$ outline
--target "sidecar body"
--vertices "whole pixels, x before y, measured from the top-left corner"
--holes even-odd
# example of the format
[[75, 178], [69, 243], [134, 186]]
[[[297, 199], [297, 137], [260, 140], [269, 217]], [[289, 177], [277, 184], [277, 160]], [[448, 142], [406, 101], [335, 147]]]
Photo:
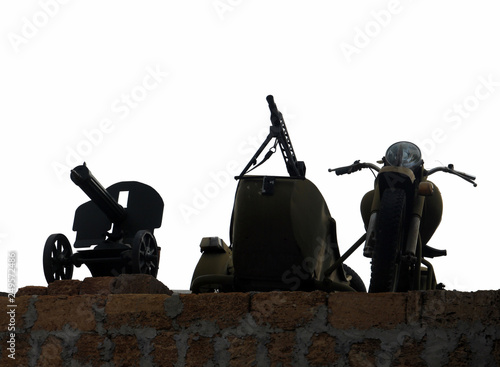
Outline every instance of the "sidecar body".
[[[202, 255], [193, 275], [191, 286], [192, 292], [229, 291], [313, 290], [318, 289], [328, 291], [365, 291], [365, 287], [357, 274], [343, 264], [344, 257], [340, 257], [336, 234], [336, 223], [330, 214], [325, 201], [317, 187], [305, 177], [306, 167], [304, 162], [297, 160], [283, 116], [276, 106], [273, 96], [269, 95], [266, 99], [271, 113], [271, 126], [268, 136], [239, 176], [230, 226], [230, 247], [217, 237], [203, 239], [200, 245]], [[290, 177], [262, 176], [251, 176], [246, 174], [261, 165], [271, 157], [278, 144]], [[269, 142], [275, 138], [275, 142], [260, 163], [256, 161]]]
[[200, 246], [202, 254], [193, 276], [191, 287], [192, 292], [219, 291], [228, 291], [312, 290], [316, 289], [333, 290], [352, 290], [343, 267], [339, 267], [325, 278], [324, 273], [340, 256], [336, 235], [336, 225], [318, 188], [308, 179], [300, 178], [260, 176], [240, 176], [236, 192], [230, 228], [231, 247], [217, 237], [203, 239]]

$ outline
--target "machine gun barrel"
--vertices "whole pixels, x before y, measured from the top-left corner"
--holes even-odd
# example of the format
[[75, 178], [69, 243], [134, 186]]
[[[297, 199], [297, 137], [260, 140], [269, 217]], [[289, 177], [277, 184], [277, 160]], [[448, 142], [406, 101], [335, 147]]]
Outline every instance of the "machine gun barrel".
[[[304, 178], [306, 169], [304, 161], [297, 161], [289, 135], [286, 126], [283, 116], [277, 107], [272, 95], [268, 95], [266, 99], [268, 103], [271, 114], [270, 116], [272, 125], [269, 134], [263, 143], [243, 170], [240, 175], [235, 177], [235, 180], [243, 176], [248, 172], [259, 166], [267, 160], [275, 152], [275, 148], [278, 142], [287, 168], [287, 170], [291, 177], [299, 177]], [[257, 164], [257, 159], [267, 145], [275, 137], [276, 142], [273, 148], [269, 151], [261, 162]], [[251, 169], [249, 168], [253, 165], [255, 166]]]
[[297, 160], [285, 122], [282, 113], [278, 109], [272, 95], [268, 95], [266, 99], [268, 103], [271, 114], [271, 119], [272, 125], [276, 128], [280, 128], [277, 137], [284, 160], [288, 171], [291, 176], [305, 177], [305, 163]]
[[76, 167], [71, 172], [70, 177], [72, 181], [84, 191], [87, 195], [106, 215], [110, 219], [112, 223], [120, 223], [126, 218], [126, 211], [107, 191], [92, 174], [84, 162], [84, 164]]

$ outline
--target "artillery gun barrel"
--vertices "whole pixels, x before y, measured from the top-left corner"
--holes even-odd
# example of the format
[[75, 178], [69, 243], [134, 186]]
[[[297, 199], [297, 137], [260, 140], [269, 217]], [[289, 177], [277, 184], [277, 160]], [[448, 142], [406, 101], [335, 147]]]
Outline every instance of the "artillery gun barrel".
[[86, 165], [84, 164], [74, 168], [71, 172], [70, 177], [72, 181], [84, 191], [87, 195], [106, 215], [113, 223], [119, 223], [125, 219], [126, 211], [107, 191], [92, 174]]

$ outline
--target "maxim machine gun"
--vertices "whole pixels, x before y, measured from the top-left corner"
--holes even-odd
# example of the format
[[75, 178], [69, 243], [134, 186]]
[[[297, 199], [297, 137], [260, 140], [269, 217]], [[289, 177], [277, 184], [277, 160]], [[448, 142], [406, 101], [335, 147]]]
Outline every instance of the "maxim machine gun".
[[[261, 165], [270, 158], [272, 154], [276, 151], [276, 145], [279, 144], [286, 166], [288, 172], [290, 177], [305, 178], [306, 167], [304, 161], [298, 161], [295, 154], [284, 119], [280, 111], [279, 111], [272, 95], [268, 95], [266, 99], [268, 103], [271, 114], [270, 118], [272, 125], [269, 133], [267, 137], [255, 154], [240, 174], [236, 179], [243, 177], [247, 173]], [[265, 156], [263, 160], [258, 164], [256, 163], [259, 156], [268, 144], [274, 137], [275, 143]], [[255, 166], [251, 169], [249, 168], [253, 165]]]
[[[192, 292], [233, 291], [307, 290], [321, 289], [327, 291], [366, 291], [361, 279], [353, 270], [343, 264], [336, 238], [336, 225], [328, 210], [325, 200], [316, 186], [305, 177], [306, 168], [304, 162], [297, 160], [282, 114], [279, 112], [272, 96], [268, 96], [267, 100], [271, 114], [271, 124], [270, 131], [266, 139], [239, 175], [230, 227], [231, 247], [227, 246], [219, 237], [207, 237], [202, 239], [200, 246], [202, 254], [192, 278], [191, 288]], [[246, 174], [267, 161], [276, 150], [278, 144], [290, 177], [264, 176], [250, 176]], [[276, 140], [259, 164], [257, 159], [272, 139]]]
[[43, 265], [45, 277], [48, 283], [61, 279], [72, 279], [73, 266], [87, 265], [93, 277], [106, 276], [114, 276], [124, 273], [150, 274], [156, 278], [159, 266], [160, 251], [153, 233], [154, 229], [161, 226], [164, 204], [162, 198], [151, 186], [135, 181], [119, 182], [105, 189], [92, 174], [85, 163], [71, 170], [71, 180], [83, 190], [91, 200], [79, 206], [75, 213], [73, 230], [77, 232], [74, 247], [78, 249], [94, 247], [73, 253], [69, 241], [64, 234], [52, 234], [46, 241], [43, 254]]

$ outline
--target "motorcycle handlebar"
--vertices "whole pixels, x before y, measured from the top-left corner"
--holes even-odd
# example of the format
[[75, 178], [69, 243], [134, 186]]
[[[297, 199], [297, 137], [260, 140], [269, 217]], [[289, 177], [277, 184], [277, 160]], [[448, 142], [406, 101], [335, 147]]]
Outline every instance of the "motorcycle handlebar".
[[369, 168], [374, 169], [379, 172], [380, 168], [379, 167], [373, 164], [369, 163], [362, 163], [358, 160], [351, 165], [343, 167], [341, 167], [333, 169], [328, 169], [329, 173], [330, 172], [334, 171], [337, 175], [350, 174], [354, 172], [358, 171], [364, 168]]
[[349, 174], [357, 171], [361, 169], [361, 167], [359, 167], [360, 161], [358, 160], [351, 165], [327, 170], [330, 172], [334, 171], [337, 175]]
[[[332, 169], [328, 169], [329, 173], [333, 171], [338, 175], [350, 174], [354, 172], [358, 171], [364, 168], [368, 168], [376, 170], [377, 172], [381, 170], [379, 167], [371, 163], [362, 163], [358, 160], [352, 164], [348, 166]], [[432, 169], [428, 171], [425, 171], [425, 175], [428, 176], [436, 172], [441, 171], [453, 174], [461, 178], [470, 183], [475, 187], [478, 185], [475, 181], [476, 177], [472, 175], [462, 172], [454, 170], [454, 164], [449, 164], [448, 166], [438, 167]]]
[[454, 170], [454, 168], [453, 164], [449, 164], [448, 167], [451, 170], [456, 174], [460, 176], [462, 176], [466, 178], [471, 180], [475, 180], [476, 178], [475, 176], [467, 174], [467, 173], [462, 172]]
[[427, 176], [439, 171], [443, 171], [444, 172], [453, 174], [461, 178], [470, 183], [475, 187], [478, 185], [475, 182], [476, 177], [472, 175], [463, 172], [457, 171], [454, 169], [454, 165], [450, 163], [447, 167], [443, 166], [444, 167], [437, 167], [427, 171]]
[[359, 169], [354, 169], [354, 168], [351, 164], [351, 166], [340, 167], [335, 169], [329, 169], [330, 172], [334, 170], [337, 175], [349, 174], [358, 170]]

